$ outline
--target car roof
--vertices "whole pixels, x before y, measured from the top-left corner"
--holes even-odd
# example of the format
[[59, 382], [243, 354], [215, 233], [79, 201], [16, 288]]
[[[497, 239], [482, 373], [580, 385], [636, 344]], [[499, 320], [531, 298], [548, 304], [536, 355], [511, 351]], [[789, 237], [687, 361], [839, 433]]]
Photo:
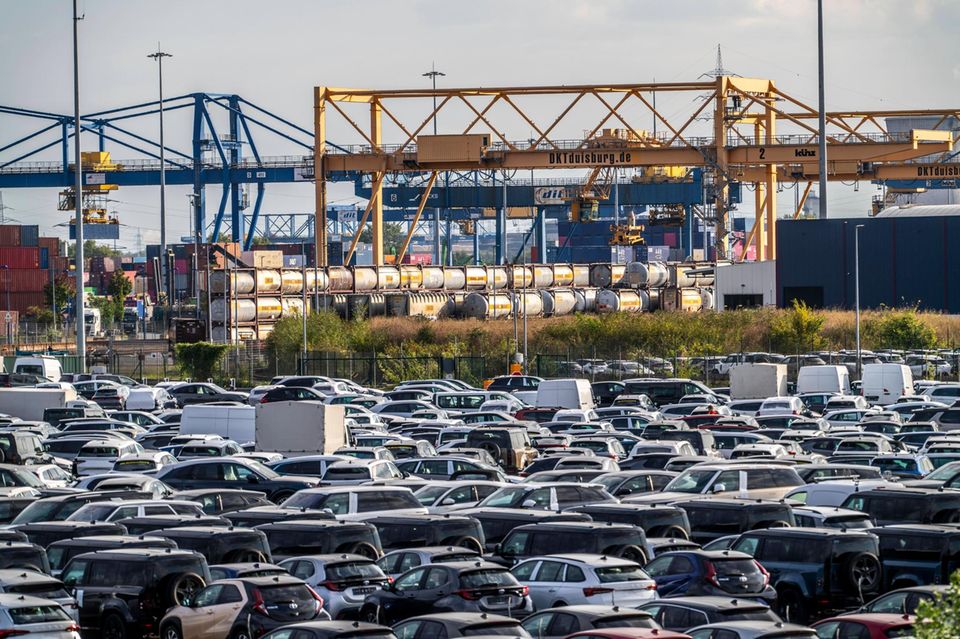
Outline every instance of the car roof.
[[7, 569], [0, 569], [0, 582], [5, 583], [46, 583], [59, 581], [49, 575], [31, 570], [23, 569], [9, 568]]
[[447, 621], [467, 623], [476, 623], [507, 622], [518, 625], [520, 624], [520, 620], [511, 617], [489, 613], [481, 612], [444, 612], [412, 617], [404, 620], [405, 623], [414, 620], [424, 620]]
[[568, 531], [572, 529], [577, 530], [589, 531], [608, 530], [637, 529], [634, 525], [622, 523], [583, 521], [557, 521], [559, 522], [534, 523], [516, 527], [520, 529], [534, 528], [536, 530], [551, 530]]
[[0, 607], [5, 608], [38, 607], [48, 607], [53, 603], [49, 599], [22, 594], [16, 593], [0, 593]]
[[655, 599], [642, 605], [675, 605], [696, 608], [711, 608], [724, 611], [748, 609], [765, 609], [769, 608], [766, 604], [751, 599], [714, 596], [686, 596]]
[[114, 548], [84, 554], [77, 556], [94, 555], [98, 557], [117, 557], [126, 560], [136, 559], [145, 560], [156, 560], [163, 557], [173, 556], [182, 557], [195, 557], [201, 555], [195, 551], [169, 548]]
[[780, 536], [785, 535], [799, 537], [815, 538], [844, 537], [856, 536], [861, 537], [869, 536], [872, 534], [866, 530], [850, 529], [803, 527], [782, 527], [773, 529], [760, 529], [748, 531], [743, 535], [776, 536]]
[[584, 564], [595, 568], [598, 563], [617, 566], [626, 565], [631, 565], [635, 563], [633, 561], [614, 556], [586, 553], [565, 553], [563, 554], [553, 554], [540, 556], [528, 559], [527, 561], [547, 559], [555, 559]]

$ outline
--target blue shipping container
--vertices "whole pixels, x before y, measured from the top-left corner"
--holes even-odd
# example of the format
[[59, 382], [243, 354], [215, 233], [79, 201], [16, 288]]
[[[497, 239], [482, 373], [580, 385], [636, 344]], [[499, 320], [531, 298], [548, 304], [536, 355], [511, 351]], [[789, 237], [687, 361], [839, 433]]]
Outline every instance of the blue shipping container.
[[49, 249], [42, 247], [39, 250], [39, 269], [49, 269]]
[[21, 246], [28, 247], [34, 247], [38, 246], [39, 236], [39, 226], [35, 225], [23, 225], [21, 228]]

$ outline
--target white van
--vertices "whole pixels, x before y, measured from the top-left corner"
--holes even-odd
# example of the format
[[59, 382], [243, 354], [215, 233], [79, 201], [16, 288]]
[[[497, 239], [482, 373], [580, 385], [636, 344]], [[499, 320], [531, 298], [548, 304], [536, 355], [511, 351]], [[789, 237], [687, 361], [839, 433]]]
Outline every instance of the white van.
[[576, 409], [586, 410], [596, 408], [590, 381], [583, 379], [567, 378], [569, 379], [557, 379], [543, 380], [537, 388], [536, 407], [542, 407]]
[[913, 377], [910, 367], [903, 364], [886, 363], [868, 364], [863, 365], [862, 384], [862, 394], [870, 405], [887, 405], [895, 403], [900, 397], [914, 394]]
[[28, 357], [18, 357], [15, 361], [13, 369], [13, 373], [38, 375], [46, 378], [53, 382], [59, 382], [62, 376], [62, 368], [60, 363], [57, 359], [47, 356], [32, 356]]
[[841, 365], [812, 365], [799, 368], [796, 389], [796, 394], [811, 393], [837, 393], [849, 395], [851, 391], [849, 373], [848, 369]]
[[255, 441], [255, 422], [256, 408], [251, 406], [226, 406], [195, 404], [184, 407], [181, 416], [179, 432], [184, 435], [218, 435], [242, 444]]

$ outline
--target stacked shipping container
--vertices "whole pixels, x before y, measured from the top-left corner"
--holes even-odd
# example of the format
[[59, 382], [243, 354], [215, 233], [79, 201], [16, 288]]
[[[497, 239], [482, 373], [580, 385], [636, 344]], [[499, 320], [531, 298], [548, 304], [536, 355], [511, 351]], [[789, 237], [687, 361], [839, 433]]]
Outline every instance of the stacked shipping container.
[[7, 310], [24, 313], [31, 307], [47, 307], [44, 289], [51, 279], [51, 268], [55, 270], [61, 265], [60, 250], [60, 243], [57, 238], [39, 237], [39, 227], [35, 225], [0, 225], [0, 297], [0, 306]]

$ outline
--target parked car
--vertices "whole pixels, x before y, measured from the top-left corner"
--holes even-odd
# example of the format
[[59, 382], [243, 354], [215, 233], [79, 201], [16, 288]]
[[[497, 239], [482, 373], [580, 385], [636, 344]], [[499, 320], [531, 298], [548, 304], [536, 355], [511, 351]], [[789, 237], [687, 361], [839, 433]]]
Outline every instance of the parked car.
[[776, 591], [770, 585], [770, 575], [763, 566], [750, 555], [733, 551], [714, 551], [695, 550], [662, 553], [645, 565], [644, 570], [656, 580], [656, 591], [662, 597], [697, 595], [747, 597], [762, 600], [771, 605], [776, 598]]
[[634, 607], [657, 596], [657, 584], [636, 562], [610, 556], [590, 554], [557, 554], [521, 561], [510, 570], [518, 581], [528, 587], [534, 610], [571, 605], [589, 604]]

